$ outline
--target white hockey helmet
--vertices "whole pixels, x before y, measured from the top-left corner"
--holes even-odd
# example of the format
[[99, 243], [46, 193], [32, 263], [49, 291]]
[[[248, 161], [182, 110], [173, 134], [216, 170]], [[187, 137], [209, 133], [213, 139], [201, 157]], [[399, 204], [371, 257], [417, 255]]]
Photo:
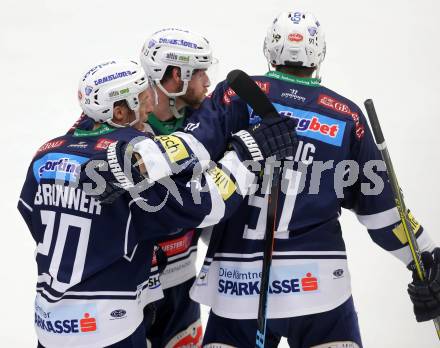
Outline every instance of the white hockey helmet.
[[[147, 75], [168, 97], [172, 98], [186, 94], [188, 84], [192, 77], [193, 71], [197, 69], [207, 69], [212, 65], [213, 61], [212, 51], [209, 43], [207, 39], [200, 35], [189, 31], [173, 28], [168, 28], [156, 32], [144, 42], [140, 57], [141, 64]], [[181, 78], [184, 84], [181, 91], [174, 93], [168, 92], [160, 83], [168, 66], [175, 66], [180, 68], [181, 72]]]
[[[147, 77], [139, 64], [130, 60], [113, 60], [97, 65], [90, 69], [84, 74], [79, 83], [78, 97], [83, 113], [100, 123], [106, 122], [116, 127], [133, 126], [139, 119], [139, 94], [146, 90], [149, 85]], [[112, 122], [114, 106], [114, 102], [125, 100], [130, 109], [135, 112], [136, 119], [129, 124], [122, 126]]]
[[276, 66], [283, 65], [305, 67], [315, 67], [318, 75], [320, 65], [324, 59], [326, 51], [325, 37], [321, 25], [313, 14], [298, 10], [290, 12], [283, 12], [277, 16], [268, 30], [264, 43], [263, 51], [269, 64]]

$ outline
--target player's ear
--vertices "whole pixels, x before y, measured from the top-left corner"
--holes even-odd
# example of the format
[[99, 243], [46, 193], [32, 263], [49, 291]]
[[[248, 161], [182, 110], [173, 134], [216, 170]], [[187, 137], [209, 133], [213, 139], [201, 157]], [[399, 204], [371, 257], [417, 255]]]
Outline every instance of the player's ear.
[[116, 123], [122, 123], [125, 121], [126, 115], [125, 109], [124, 106], [120, 105], [116, 106], [114, 106], [113, 111], [113, 121]]
[[178, 83], [182, 82], [181, 81], [181, 73], [180, 68], [176, 67], [173, 67], [172, 72], [172, 76], [173, 80], [177, 82]]

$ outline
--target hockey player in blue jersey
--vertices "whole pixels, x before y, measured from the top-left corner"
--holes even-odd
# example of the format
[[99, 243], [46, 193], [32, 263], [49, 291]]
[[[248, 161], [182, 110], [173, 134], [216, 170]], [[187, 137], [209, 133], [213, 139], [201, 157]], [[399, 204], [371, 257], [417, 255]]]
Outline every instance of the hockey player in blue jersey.
[[[299, 11], [280, 13], [268, 30], [264, 45], [264, 52], [268, 62], [275, 70], [253, 78], [282, 116], [296, 120], [299, 144], [292, 161], [285, 162], [277, 213], [277, 222], [269, 292], [266, 347], [276, 347], [281, 337], [287, 337], [290, 346], [295, 348], [324, 347], [363, 347], [351, 293], [350, 280], [344, 243], [338, 219], [342, 208], [352, 210], [367, 229], [374, 242], [409, 266], [411, 256], [381, 158], [361, 110], [356, 104], [320, 84], [319, 69], [325, 55], [325, 40], [321, 25], [312, 14]], [[255, 347], [258, 301], [264, 235], [268, 203], [266, 192], [262, 190], [249, 197], [232, 218], [215, 226], [204, 264], [192, 289], [191, 298], [212, 308], [203, 342], [205, 347]], [[228, 86], [226, 82], [221, 82], [212, 94], [191, 117], [198, 126], [187, 130], [192, 142], [214, 159], [218, 159], [226, 148], [228, 135], [262, 121]], [[419, 245], [427, 258], [426, 266], [430, 275], [427, 283], [413, 282], [409, 288], [417, 320], [429, 320], [440, 314], [439, 288], [440, 268], [440, 254], [423, 227], [411, 216]], [[164, 174], [171, 171], [167, 168], [163, 168]]]
[[[189, 158], [190, 145], [185, 151], [175, 138], [153, 140], [145, 132], [145, 121], [153, 106], [154, 92], [140, 66], [132, 61], [110, 61], [91, 68], [81, 79], [78, 97], [85, 116], [71, 132], [49, 141], [39, 148], [31, 162], [17, 206], [37, 244], [35, 255], [38, 269], [37, 292], [35, 302], [35, 325], [40, 347], [99, 347], [110, 346], [114, 348], [146, 347], [145, 328], [142, 323], [144, 306], [155, 299], [154, 288], [159, 286], [151, 276], [149, 263], [152, 259], [154, 241], [172, 233], [181, 228], [210, 225], [230, 215], [246, 193], [254, 175], [241, 162], [252, 158], [246, 144], [235, 135], [230, 139], [235, 151], [227, 152], [219, 164], [197, 178], [183, 177], [173, 179], [179, 193], [177, 198], [161, 185], [155, 185], [132, 198], [133, 179], [140, 176], [138, 167], [129, 165], [130, 173], [123, 173], [125, 154], [130, 147], [123, 145], [135, 138], [147, 139], [148, 146], [163, 157], [148, 156], [142, 147], [139, 156], [147, 156], [151, 166], [152, 158], [163, 163], [155, 167], [147, 167], [148, 174], [157, 175], [156, 167]], [[267, 135], [289, 135], [293, 122], [280, 122], [260, 130], [250, 127], [249, 131], [264, 158], [274, 155], [282, 157], [282, 152], [293, 153], [295, 138], [290, 136], [268, 146], [263, 144]], [[88, 178], [82, 175], [92, 164], [100, 164], [91, 179], [99, 187], [86, 187]], [[199, 203], [192, 198], [190, 181], [195, 181], [202, 187], [210, 188], [199, 192]], [[163, 203], [167, 202], [154, 213], [144, 211], [145, 204], [156, 206]], [[113, 204], [106, 204], [87, 193], [113, 199]], [[89, 160], [105, 158], [98, 163]], [[191, 156], [191, 163], [197, 159]]]
[[[185, 30], [171, 28], [158, 31], [146, 39], [141, 54], [141, 63], [148, 76], [154, 81], [158, 95], [158, 102], [153, 111], [148, 117], [148, 124], [155, 135], [168, 135], [179, 129], [197, 127], [191, 121], [191, 114], [202, 102], [211, 83], [207, 73], [215, 62], [209, 42], [198, 34]], [[192, 346], [197, 347], [201, 346], [203, 334], [200, 316], [200, 305], [189, 298], [189, 291], [196, 277], [196, 270], [195, 265], [197, 253], [197, 244], [202, 229], [191, 228], [182, 230], [170, 237], [156, 242], [159, 248], [158, 252], [166, 254], [166, 266], [160, 274], [160, 280], [164, 295], [161, 300], [152, 303], [144, 309], [146, 313], [147, 337], [152, 348]], [[182, 42], [188, 43], [182, 46]]]

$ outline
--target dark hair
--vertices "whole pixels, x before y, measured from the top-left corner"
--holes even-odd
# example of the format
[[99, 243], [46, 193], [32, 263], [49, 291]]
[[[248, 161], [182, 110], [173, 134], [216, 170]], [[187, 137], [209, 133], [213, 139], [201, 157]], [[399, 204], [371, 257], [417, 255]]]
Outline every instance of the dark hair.
[[275, 67], [276, 71], [280, 71], [281, 72], [299, 76], [302, 77], [311, 77], [316, 68], [317, 67], [308, 67], [292, 65], [280, 65]]
[[172, 78], [172, 72], [174, 68], [178, 68], [180, 72], [180, 68], [176, 66], [169, 65], [166, 69], [164, 74], [161, 80], [161, 83], [163, 83]]
[[126, 100], [124, 98], [123, 100], [115, 101], [113, 105], [113, 107], [120, 106], [126, 106], [128, 109], [129, 107]]

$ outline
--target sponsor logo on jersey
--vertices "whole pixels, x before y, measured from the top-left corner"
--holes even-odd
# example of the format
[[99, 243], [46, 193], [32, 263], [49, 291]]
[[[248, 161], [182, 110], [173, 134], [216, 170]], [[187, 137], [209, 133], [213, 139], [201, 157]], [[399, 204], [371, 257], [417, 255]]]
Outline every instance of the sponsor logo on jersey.
[[123, 72], [118, 72], [93, 81], [96, 87], [97, 86], [107, 82], [125, 77], [129, 76], [133, 73], [130, 71], [121, 71]]
[[[317, 264], [308, 264], [299, 266], [274, 266], [271, 270], [271, 276], [269, 282], [269, 294], [278, 295], [285, 295], [309, 293], [319, 291], [318, 269]], [[220, 267], [219, 271], [218, 292], [223, 295], [232, 296], [255, 296], [259, 295], [260, 291], [261, 269], [237, 269], [226, 267]]]
[[107, 150], [108, 146], [114, 142], [115, 142], [115, 140], [104, 138], [100, 138], [97, 142], [94, 148], [96, 150]]
[[286, 98], [291, 99], [305, 103], [306, 99], [306, 98], [298, 94], [298, 90], [291, 88], [290, 87], [289, 91], [283, 92], [281, 95], [282, 98]]
[[48, 151], [61, 146], [67, 141], [63, 139], [60, 140], [52, 140], [48, 142], [47, 142], [43, 145], [37, 150], [36, 155], [40, 153]]
[[342, 269], [336, 269], [333, 273], [334, 279], [338, 279], [343, 277], [344, 273], [344, 270]]
[[[405, 229], [402, 223], [400, 222], [393, 230], [394, 235], [397, 237], [402, 244], [403, 245], [407, 244], [408, 241], [406, 236]], [[421, 227], [420, 223], [414, 217], [411, 212], [408, 212], [408, 217], [407, 222], [408, 220], [414, 233], [417, 236], [418, 233], [422, 231], [420, 227]]]
[[[185, 252], [189, 249], [192, 244], [192, 239], [194, 234], [194, 230], [190, 230], [182, 236], [174, 239], [158, 243], [160, 247], [165, 253], [168, 257], [180, 254]], [[153, 255], [152, 265], [156, 265], [157, 261], [155, 252]]]
[[158, 136], [154, 138], [159, 141], [165, 150], [170, 160], [170, 161], [174, 163], [189, 157], [188, 152], [181, 139], [175, 136], [171, 135], [165, 136]]
[[303, 35], [299, 33], [292, 33], [288, 35], [288, 40], [292, 42], [299, 42], [303, 41]]
[[[300, 136], [311, 138], [336, 146], [340, 147], [342, 143], [346, 122], [328, 117], [315, 112], [307, 111], [299, 109], [288, 107], [284, 105], [273, 103], [278, 112], [282, 115], [294, 118], [297, 122], [296, 132]], [[250, 114], [250, 125], [255, 124], [262, 121], [261, 120], [260, 116], [256, 115], [252, 109], [248, 107]]]
[[162, 38], [159, 39], [159, 43], [163, 43], [168, 44], [180, 46], [193, 48], [196, 49], [198, 48], [197, 44], [181, 39], [171, 39], [162, 37]]
[[33, 172], [36, 180], [39, 183], [41, 179], [54, 179], [72, 182], [76, 181], [81, 169], [81, 165], [86, 162], [89, 158], [62, 153], [50, 153], [37, 160], [33, 164]]
[[196, 282], [196, 286], [207, 286], [208, 284], [208, 279], [209, 267], [205, 265], [203, 265], [201, 270], [197, 278]]
[[198, 320], [193, 323], [184, 330], [180, 332], [176, 335], [167, 343], [166, 347], [179, 348], [192, 348], [201, 347], [202, 345], [203, 331], [201, 322], [202, 321]]
[[110, 314], [111, 317], [115, 319], [121, 319], [125, 317], [127, 312], [123, 309], [116, 309], [118, 310], [113, 310]]
[[365, 130], [364, 126], [360, 123], [360, 119], [358, 113], [352, 112], [348, 105], [339, 101], [334, 98], [324, 94], [320, 94], [318, 98], [318, 104], [327, 108], [335, 111], [341, 114], [348, 115], [352, 118], [355, 123], [355, 132], [357, 139], [361, 139], [364, 136]]
[[208, 170], [207, 173], [214, 181], [224, 201], [225, 201], [230, 198], [231, 195], [235, 192], [237, 188], [235, 184], [232, 180], [224, 171], [217, 167]]
[[68, 145], [67, 147], [72, 148], [80, 149], [84, 149], [88, 147], [88, 143], [84, 141], [80, 141], [80, 142], [73, 144]]
[[161, 283], [159, 278], [159, 274], [154, 274], [156, 275], [151, 275], [148, 280], [148, 288], [151, 289], [155, 289], [161, 286]]
[[191, 132], [198, 128], [200, 126], [200, 122], [196, 122], [198, 123], [188, 123], [184, 129], [185, 132]]
[[35, 306], [35, 326], [40, 330], [53, 334], [90, 334], [98, 331], [98, 325], [96, 317], [96, 305], [89, 305], [67, 306], [59, 308], [55, 310], [47, 311], [37, 304]]
[[[230, 88], [228, 88], [225, 92], [223, 96], [222, 100], [224, 104], [230, 104], [231, 100], [232, 97], [236, 96], [236, 93]], [[257, 81], [259, 80], [255, 81], [254, 81], [258, 86], [265, 94], [269, 94], [270, 88], [270, 83], [268, 82]]]

